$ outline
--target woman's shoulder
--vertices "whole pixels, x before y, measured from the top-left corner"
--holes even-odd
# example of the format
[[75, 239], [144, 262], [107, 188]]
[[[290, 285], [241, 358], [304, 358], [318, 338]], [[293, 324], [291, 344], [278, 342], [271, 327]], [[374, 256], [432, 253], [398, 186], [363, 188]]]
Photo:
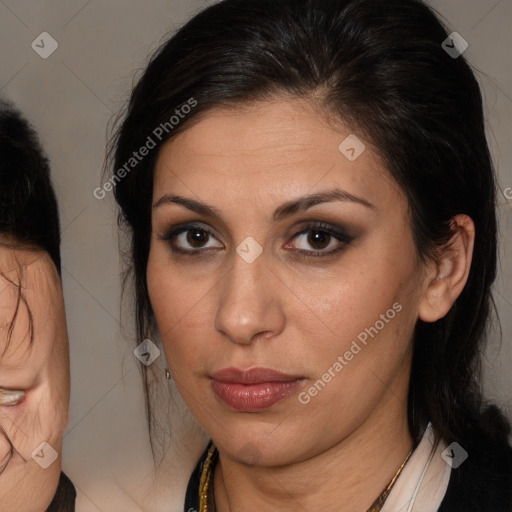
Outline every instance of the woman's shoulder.
[[469, 456], [458, 468], [452, 467], [448, 489], [438, 512], [455, 512], [459, 511], [470, 512], [512, 512], [512, 448], [505, 439], [498, 440], [487, 434], [480, 433], [479, 435], [470, 435], [465, 439], [463, 447]]

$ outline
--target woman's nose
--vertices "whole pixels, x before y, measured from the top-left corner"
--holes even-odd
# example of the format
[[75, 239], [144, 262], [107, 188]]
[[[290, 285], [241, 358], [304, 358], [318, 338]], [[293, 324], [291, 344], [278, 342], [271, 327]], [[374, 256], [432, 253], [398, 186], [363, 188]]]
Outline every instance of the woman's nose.
[[[244, 344], [249, 344], [258, 336], [272, 337], [282, 332], [285, 324], [285, 317], [282, 305], [282, 299], [286, 289], [275, 274], [267, 265], [265, 255], [260, 253], [255, 259], [251, 247], [240, 244], [231, 269], [219, 284], [221, 288], [220, 298], [216, 313], [215, 328], [235, 343]], [[245, 253], [239, 250], [248, 248], [249, 252]], [[244, 254], [250, 254], [247, 259]]]

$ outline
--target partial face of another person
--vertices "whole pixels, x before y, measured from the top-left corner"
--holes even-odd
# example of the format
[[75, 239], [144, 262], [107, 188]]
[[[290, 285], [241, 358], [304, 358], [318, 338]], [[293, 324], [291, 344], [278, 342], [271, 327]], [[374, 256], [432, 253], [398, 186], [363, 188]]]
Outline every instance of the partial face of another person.
[[[0, 493], [2, 511], [20, 510], [21, 503], [25, 512], [46, 510], [56, 491], [61, 469], [61, 455], [63, 434], [68, 422], [69, 393], [70, 389], [68, 344], [63, 296], [59, 276], [51, 259], [44, 251], [14, 250], [0, 245], [0, 366], [0, 398], [4, 399], [0, 406], [0, 425], [6, 436], [0, 434]], [[22, 397], [17, 391], [25, 392]]]
[[[209, 111], [198, 122], [162, 146], [155, 170], [151, 244], [147, 272], [149, 293], [170, 370], [185, 403], [222, 452], [243, 463], [257, 460], [260, 465], [291, 464], [320, 454], [371, 423], [371, 418], [405, 414], [413, 332], [425, 294], [427, 269], [419, 264], [414, 246], [407, 200], [369, 143], [355, 160], [361, 146], [347, 152], [340, 145], [350, 134], [348, 129], [329, 123], [313, 105], [298, 99], [278, 99], [235, 108], [221, 108]], [[286, 374], [286, 378], [263, 372], [257, 375], [232, 373], [231, 369], [265, 368]], [[254, 377], [260, 382], [251, 386], [233, 380]], [[295, 201], [316, 194], [327, 194], [299, 204]]]

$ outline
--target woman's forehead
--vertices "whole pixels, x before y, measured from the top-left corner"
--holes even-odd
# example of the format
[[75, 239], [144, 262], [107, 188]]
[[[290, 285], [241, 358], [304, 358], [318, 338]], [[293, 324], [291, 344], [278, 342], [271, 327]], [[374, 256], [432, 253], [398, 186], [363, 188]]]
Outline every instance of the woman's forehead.
[[[246, 201], [252, 199], [262, 207], [261, 196], [268, 200], [275, 197], [275, 202], [282, 202], [287, 198], [291, 199], [312, 190], [319, 191], [340, 187], [353, 195], [360, 196], [380, 209], [402, 210], [406, 207], [407, 199], [404, 192], [392, 176], [374, 144], [367, 139], [361, 140], [340, 122], [336, 127], [324, 112], [310, 102], [297, 99], [283, 99], [279, 101], [263, 101], [246, 106], [211, 109], [203, 114], [199, 121], [163, 145], [156, 163], [154, 181], [154, 199], [156, 204], [164, 193], [172, 192], [188, 195], [192, 189], [196, 197], [223, 197], [223, 203], [228, 205], [251, 204]], [[344, 152], [344, 141], [355, 151], [357, 142], [362, 149], [356, 158], [349, 158]]]

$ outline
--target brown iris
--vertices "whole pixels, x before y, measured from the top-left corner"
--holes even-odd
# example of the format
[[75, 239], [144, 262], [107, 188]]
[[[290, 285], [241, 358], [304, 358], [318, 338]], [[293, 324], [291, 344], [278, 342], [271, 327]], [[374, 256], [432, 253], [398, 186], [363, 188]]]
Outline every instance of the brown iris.
[[207, 242], [210, 235], [206, 231], [199, 229], [190, 229], [187, 233], [187, 241], [191, 246], [196, 247], [201, 247]]
[[[316, 230], [314, 231], [310, 231], [308, 235], [308, 243], [316, 249], [322, 249], [328, 246], [330, 241], [331, 236], [330, 234], [320, 230]], [[317, 247], [319, 243], [322, 247]]]

